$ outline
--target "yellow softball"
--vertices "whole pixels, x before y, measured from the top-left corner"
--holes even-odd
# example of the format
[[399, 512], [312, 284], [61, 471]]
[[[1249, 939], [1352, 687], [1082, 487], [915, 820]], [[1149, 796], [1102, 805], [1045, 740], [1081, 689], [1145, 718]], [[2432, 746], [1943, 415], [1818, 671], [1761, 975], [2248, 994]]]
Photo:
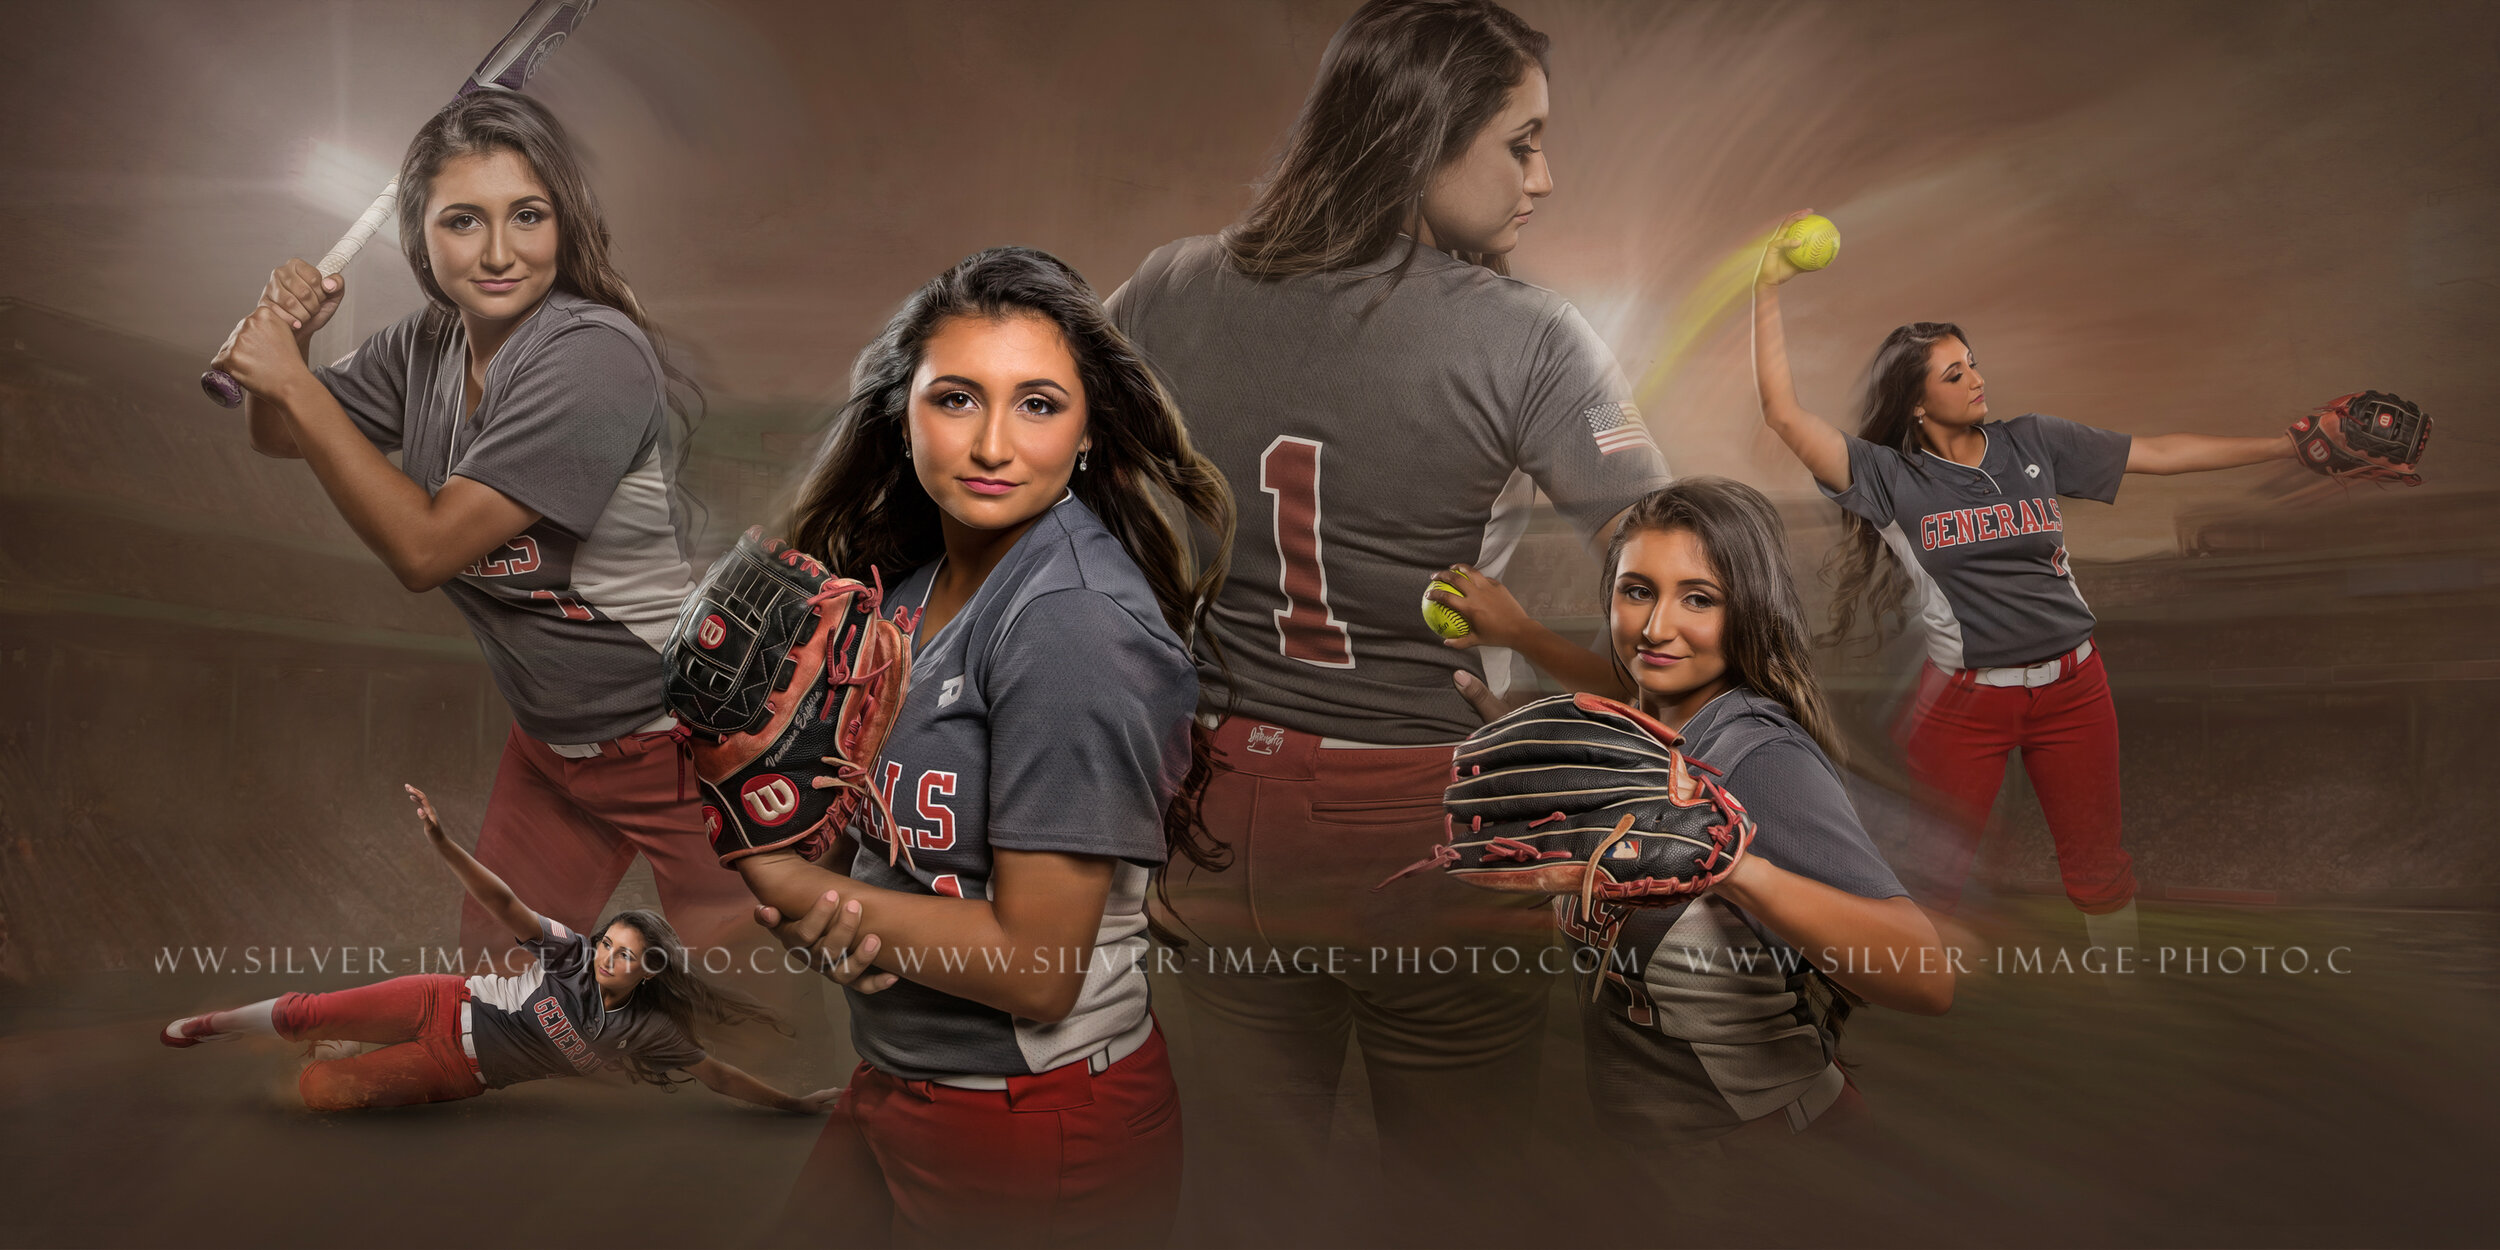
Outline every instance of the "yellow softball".
[[1839, 232], [1831, 220], [1820, 215], [1808, 215], [1790, 224], [1784, 232], [1781, 246], [1784, 257], [1799, 270], [1812, 272], [1822, 269], [1835, 259], [1840, 246]]
[[1453, 608], [1429, 598], [1430, 591], [1439, 590], [1463, 598], [1463, 593], [1449, 581], [1436, 578], [1427, 587], [1426, 596], [1422, 601], [1422, 613], [1424, 621], [1436, 634], [1445, 639], [1455, 639], [1469, 635], [1473, 631], [1467, 620]]

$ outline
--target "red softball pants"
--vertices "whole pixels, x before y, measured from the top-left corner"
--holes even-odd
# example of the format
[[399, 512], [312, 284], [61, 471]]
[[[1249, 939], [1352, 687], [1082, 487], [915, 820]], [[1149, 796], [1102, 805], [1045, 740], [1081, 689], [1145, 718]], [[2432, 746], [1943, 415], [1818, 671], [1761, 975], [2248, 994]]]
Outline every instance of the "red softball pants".
[[[578, 759], [562, 756], [514, 726], [507, 738], [478, 839], [475, 856], [533, 908], [580, 933], [594, 934], [601, 913], [638, 852], [650, 860], [662, 910], [700, 963], [708, 947], [719, 946], [742, 952], [758, 945], [762, 932], [750, 921], [754, 902], [737, 873], [720, 866], [705, 835], [690, 761], [680, 743], [667, 733], [636, 734], [601, 744], [601, 755]], [[460, 929], [464, 960], [482, 950], [518, 960], [510, 933], [471, 899], [464, 899]]]
[[1937, 796], [1944, 812], [1947, 844], [1929, 893], [1921, 901], [1948, 913], [1956, 906], [2004, 777], [2007, 754], [2018, 749], [2051, 831], [2064, 888], [2077, 909], [2094, 915], [2115, 911], [2133, 899], [2137, 888], [2130, 858], [2121, 843], [2118, 721], [2098, 648], [2050, 684], [2029, 688], [1979, 685], [1970, 669], [1950, 672], [1929, 664], [1896, 733], [1913, 777]]
[[855, 1071], [802, 1171], [783, 1217], [782, 1235], [793, 1243], [823, 1246], [1162, 1246], [1170, 1243], [1182, 1173], [1182, 1115], [1163, 1036], [1157, 1028], [1139, 1049], [1095, 1074], [1084, 1059], [1041, 1074], [1009, 1078], [1006, 1090], [976, 1090], [894, 1076], [863, 1063]]
[[459, 1007], [469, 996], [465, 977], [438, 974], [406, 976], [347, 990], [325, 993], [290, 993], [279, 998], [272, 1020], [278, 1035], [292, 1041], [341, 1040], [384, 1044], [382, 1049], [347, 1058], [311, 1063], [298, 1080], [305, 1105], [316, 1110], [344, 1110], [399, 1106], [472, 1097], [485, 1092], [475, 1064], [462, 1048]]
[[[1214, 836], [1232, 849], [1233, 864], [1217, 873], [1178, 859], [1165, 870], [1168, 910], [1150, 893], [1164, 925], [1190, 939], [1178, 977], [1189, 1009], [1185, 1059], [1191, 1112], [1202, 1126], [1190, 1190], [1195, 1235], [1220, 1244], [1317, 1244], [1346, 1239], [1343, 1204], [1362, 1201], [1369, 1225], [1351, 1239], [1426, 1244], [1500, 1240], [1522, 1209], [1503, 1186], [1474, 1181], [1484, 1159], [1519, 1160], [1530, 1151], [1549, 998], [1557, 980], [1540, 960], [1554, 941], [1552, 912], [1544, 896], [1494, 894], [1433, 871], [1382, 882], [1425, 857], [1450, 834], [1442, 798], [1452, 775], [1452, 747], [1332, 748], [1308, 733], [1235, 716], [1216, 728], [1214, 770], [1200, 807]], [[1378, 1137], [1385, 1202], [1331, 1168], [1329, 1151], [1350, 1037], [1361, 1054]]]

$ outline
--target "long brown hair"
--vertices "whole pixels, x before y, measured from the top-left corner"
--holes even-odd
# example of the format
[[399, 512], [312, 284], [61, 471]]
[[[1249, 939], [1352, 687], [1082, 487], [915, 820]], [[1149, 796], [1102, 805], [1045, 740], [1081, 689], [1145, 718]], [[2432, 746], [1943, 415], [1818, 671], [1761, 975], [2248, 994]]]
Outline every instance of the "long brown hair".
[[[1102, 521], [1148, 580], [1167, 624], [1185, 643], [1214, 640], [1204, 625], [1224, 573], [1236, 523], [1232, 495], [1222, 473], [1193, 447], [1172, 397], [1074, 269], [1047, 253], [1019, 246], [977, 252], [936, 277], [911, 296], [854, 364], [852, 389], [800, 491], [788, 529], [793, 544], [847, 576], [866, 579], [871, 569], [897, 575], [938, 558], [944, 552], [939, 510], [906, 460], [908, 394], [930, 338], [949, 319], [1036, 315], [1056, 326], [1078, 367], [1087, 410], [1091, 468], [1072, 477], [1069, 489]], [[1193, 768], [1165, 818], [1167, 846], [1207, 868], [1221, 866], [1222, 852], [1199, 816], [1197, 800], [1209, 774], [1211, 744], [1193, 720]], [[1193, 570], [1190, 546], [1164, 501], [1204, 530], [1211, 561]]]
[[[597, 933], [603, 936], [611, 926], [623, 925], [637, 932], [646, 944], [640, 965], [651, 975], [634, 989], [633, 999], [655, 1009], [679, 1026], [689, 1039], [701, 1044], [697, 1021], [731, 1026], [751, 1022], [763, 1023], [788, 1037], [796, 1034], [778, 1014], [746, 994], [713, 985], [694, 974], [692, 961], [676, 930], [658, 913], [640, 908], [620, 912], [603, 923]], [[654, 1067], [643, 1055], [630, 1052], [621, 1055], [622, 1066], [634, 1080], [667, 1087], [679, 1083], [669, 1069]]]
[[[549, 192], [558, 239], [554, 288], [619, 311], [642, 331], [662, 369], [665, 399], [678, 422], [675, 471], [682, 468], [706, 405], [700, 386], [673, 364], [661, 336], [611, 257], [611, 236], [575, 145], [555, 114], [530, 96], [502, 90], [481, 90], [459, 98], [435, 114], [412, 139], [399, 170], [398, 226], [405, 259], [430, 306], [421, 331], [432, 337], [456, 322], [458, 308], [432, 276], [426, 250], [426, 208], [432, 181], [450, 159], [508, 151], [521, 157]], [[672, 505], [681, 510], [693, 502], [682, 491]]]
[[[1932, 346], [1950, 337], [1968, 346], [1969, 340], [1957, 324], [1919, 321], [1897, 327], [1885, 337], [1869, 367], [1861, 399], [1859, 437], [1876, 446], [1916, 455], [1922, 448], [1915, 413], [1924, 391]], [[1825, 572], [1836, 583], [1832, 627], [1816, 639], [1821, 645], [1840, 646], [1863, 615], [1871, 643], [1878, 645], [1901, 625], [1901, 608], [1912, 583], [1874, 525], [1843, 510], [1844, 537], [1826, 559]]]
[[508, 151], [520, 156], [550, 192], [558, 235], [556, 289], [617, 309], [649, 336], [651, 328], [644, 310], [610, 258], [611, 238], [598, 202], [568, 133], [549, 109], [529, 96], [500, 90], [481, 90], [455, 100], [433, 116], [410, 142], [399, 172], [398, 222], [403, 251], [421, 289], [436, 313], [447, 321], [458, 309], [431, 274], [426, 247], [426, 207], [433, 179], [450, 159]]
[[[1631, 535], [1684, 530], [1697, 538], [1727, 597], [1721, 648], [1731, 679], [1779, 702], [1833, 760], [1843, 758], [1843, 745], [1811, 665], [1805, 613], [1787, 560], [1784, 526], [1772, 502], [1753, 487], [1722, 477], [1688, 477], [1643, 497], [1626, 512], [1606, 550], [1602, 594], [1610, 622], [1622, 552]], [[1636, 688], [1618, 655], [1614, 662], [1627, 687]]]
[[[1269, 278], [1349, 268], [1383, 255], [1406, 227], [1434, 174], [1466, 148], [1532, 68], [1544, 70], [1550, 40], [1492, 0], [1369, 0], [1339, 28], [1322, 57], [1319, 74], [1271, 172], [1243, 217], [1220, 236], [1234, 267], [1252, 277]], [[1503, 257], [1463, 255], [1461, 259], [1507, 274]], [[1403, 274], [1418, 245], [1411, 239], [1390, 281]]]

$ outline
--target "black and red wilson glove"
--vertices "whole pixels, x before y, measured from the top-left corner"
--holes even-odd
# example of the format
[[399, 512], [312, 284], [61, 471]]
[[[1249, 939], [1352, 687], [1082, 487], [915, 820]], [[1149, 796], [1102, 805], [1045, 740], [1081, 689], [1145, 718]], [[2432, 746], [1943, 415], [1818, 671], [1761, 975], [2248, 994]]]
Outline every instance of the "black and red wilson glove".
[[2343, 396], [2294, 422], [2290, 428], [2298, 449], [2298, 458], [2305, 467], [2331, 478], [2397, 482], [2409, 486], [2422, 484], [2418, 469], [2433, 421], [2418, 406], [2390, 393], [2367, 391]]
[[1474, 886], [1512, 892], [1577, 895], [1585, 916], [1611, 906], [1667, 906], [1700, 895], [1724, 880], [1746, 853], [1755, 829], [1741, 804], [1715, 782], [1708, 767], [1680, 753], [1681, 736], [1656, 719], [1617, 701], [1589, 693], [1551, 697], [1525, 706], [1471, 733], [1455, 754], [1456, 777], [1445, 793], [1451, 839], [1409, 872], [1433, 865]]
[[907, 694], [910, 644], [895, 624], [879, 616], [881, 589], [830, 573], [821, 562], [750, 529], [713, 567], [683, 608], [663, 652], [665, 702], [690, 732], [708, 835], [723, 864], [763, 851], [790, 848], [811, 861], [819, 857], [866, 806], [873, 815], [864, 832], [888, 841], [888, 859], [907, 854], [869, 774]]

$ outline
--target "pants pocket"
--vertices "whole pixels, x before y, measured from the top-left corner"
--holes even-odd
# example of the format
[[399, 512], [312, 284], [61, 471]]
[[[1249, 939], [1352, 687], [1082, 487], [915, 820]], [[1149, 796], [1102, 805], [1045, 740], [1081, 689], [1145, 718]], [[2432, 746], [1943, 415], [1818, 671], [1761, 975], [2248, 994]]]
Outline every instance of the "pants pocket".
[[1326, 802], [1315, 801], [1310, 806], [1310, 817], [1314, 822], [1342, 826], [1387, 828], [1392, 827], [1410, 827], [1439, 821], [1443, 814], [1442, 794], [1436, 793], [1428, 796], [1402, 797]]
[[1139, 1137], [1151, 1136], [1173, 1123], [1179, 1116], [1180, 1104], [1176, 1089], [1166, 1089], [1161, 1097], [1144, 1109], [1124, 1117], [1133, 1135]]

